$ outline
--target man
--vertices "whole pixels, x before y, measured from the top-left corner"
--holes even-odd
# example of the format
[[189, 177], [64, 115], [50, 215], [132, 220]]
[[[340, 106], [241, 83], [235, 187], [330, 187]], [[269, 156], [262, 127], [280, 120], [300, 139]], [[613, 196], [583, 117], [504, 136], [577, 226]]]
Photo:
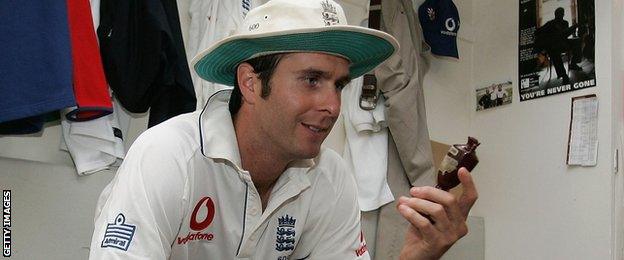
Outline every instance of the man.
[[482, 108], [482, 109], [486, 109], [490, 108], [491, 104], [490, 97], [491, 93], [489, 88], [486, 88], [485, 93], [479, 98], [478, 103]]
[[499, 84], [497, 85], [496, 94], [497, 98], [496, 99], [496, 106], [500, 106], [503, 105], [504, 99], [506, 96], [506, 92], [503, 90], [502, 85], [503, 84]]
[[[329, 0], [274, 0], [249, 12], [238, 33], [221, 41], [195, 57], [194, 68], [202, 78], [221, 84], [235, 85], [234, 90], [216, 92], [201, 111], [176, 117], [148, 130], [140, 136], [130, 150], [116, 177], [103, 192], [98, 203], [90, 255], [92, 259], [370, 259], [360, 228], [355, 181], [336, 153], [320, 148], [338, 116], [340, 109], [340, 89], [353, 77], [362, 75], [390, 56], [398, 47], [393, 37], [379, 31], [346, 25], [346, 19], [340, 6]], [[407, 233], [401, 259], [438, 259], [453, 243], [467, 232], [465, 219], [478, 194], [466, 169], [459, 174], [466, 191], [459, 200], [449, 193], [429, 187], [413, 188], [411, 198], [401, 197], [398, 209], [412, 224]]]
[[557, 77], [562, 79], [562, 84], [569, 84], [570, 80], [565, 69], [561, 55], [563, 53], [571, 52], [569, 69], [574, 70], [583, 70], [577, 65], [581, 60], [579, 39], [567, 39], [579, 25], [574, 25], [570, 28], [568, 21], [563, 19], [565, 12], [564, 8], [560, 7], [554, 11], [555, 18], [549, 21], [541, 27], [537, 29], [535, 33], [536, 37], [536, 48], [539, 50], [544, 49], [548, 55], [552, 64], [555, 68], [557, 75]]
[[498, 106], [497, 99], [498, 98], [497, 91], [495, 84], [492, 84], [490, 87], [490, 101], [491, 107], [495, 107]]

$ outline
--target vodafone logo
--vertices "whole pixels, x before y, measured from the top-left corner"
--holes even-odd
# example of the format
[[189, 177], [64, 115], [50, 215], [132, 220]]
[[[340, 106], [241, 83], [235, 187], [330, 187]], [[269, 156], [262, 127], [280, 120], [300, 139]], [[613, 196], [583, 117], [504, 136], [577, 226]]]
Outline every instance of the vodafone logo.
[[213, 222], [215, 215], [215, 205], [213, 201], [210, 197], [204, 197], [199, 200], [195, 206], [193, 211], [190, 217], [190, 227], [193, 231], [187, 233], [186, 237], [184, 235], [177, 237], [177, 243], [178, 245], [201, 241], [208, 242], [212, 241], [215, 237], [214, 233], [199, 232], [205, 229]]
[[454, 19], [452, 18], [447, 18], [445, 22], [445, 26], [447, 30], [452, 32], [455, 31], [456, 27], [456, 23]]
[[[214, 203], [210, 197], [203, 197], [196, 205], [192, 213], [190, 220], [190, 227], [192, 230], [199, 231], [204, 229], [208, 227], [212, 222], [214, 218], [215, 214], [215, 207]], [[198, 213], [202, 208], [206, 208], [207, 211], [205, 217], [199, 221], [197, 218]]]
[[368, 250], [365, 239], [364, 238], [363, 232], [361, 230], [360, 235], [360, 245], [358, 249], [356, 250], [355, 251], [356, 256], [359, 257], [365, 254]]

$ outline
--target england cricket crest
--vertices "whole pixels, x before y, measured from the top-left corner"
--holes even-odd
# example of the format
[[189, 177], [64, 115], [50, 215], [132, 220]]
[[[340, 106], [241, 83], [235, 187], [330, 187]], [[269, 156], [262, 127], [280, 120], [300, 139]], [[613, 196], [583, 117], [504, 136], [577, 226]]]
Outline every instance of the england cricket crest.
[[435, 19], [435, 10], [433, 8], [429, 7], [428, 9], [427, 7], [427, 13], [429, 20], [434, 21]]
[[325, 22], [325, 25], [328, 26], [337, 24], [340, 22], [338, 16], [336, 8], [333, 4], [329, 3], [329, 1], [325, 0], [325, 1], [321, 3], [323, 9], [322, 16]]
[[282, 251], [293, 250], [295, 245], [295, 227], [296, 219], [287, 214], [278, 218], [278, 225], [276, 233], [276, 251]]

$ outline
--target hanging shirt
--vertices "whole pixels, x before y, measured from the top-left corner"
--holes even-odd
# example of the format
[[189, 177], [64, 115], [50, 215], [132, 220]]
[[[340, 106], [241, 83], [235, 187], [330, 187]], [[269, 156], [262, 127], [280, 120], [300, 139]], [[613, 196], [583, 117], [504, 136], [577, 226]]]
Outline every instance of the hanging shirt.
[[77, 107], [68, 111], [65, 115], [69, 120], [76, 121], [86, 121], [95, 119], [112, 113], [112, 105], [104, 72], [95, 33], [89, 0], [67, 0], [72, 52], [73, 86]]
[[374, 210], [394, 200], [393, 196], [387, 181], [388, 145], [388, 131], [384, 116], [385, 108], [383, 97], [380, 98], [374, 110], [368, 111], [361, 109], [359, 105], [363, 81], [361, 76], [353, 80], [342, 92], [342, 112], [345, 128], [345, 148], [343, 157], [354, 174], [358, 185], [358, 202], [362, 211], [367, 211]]
[[346, 15], [348, 24], [353, 25], [357, 25], [367, 27], [368, 25], [368, 19], [369, 15], [370, 3], [369, 5], [370, 0], [337, 0], [336, 2], [342, 7]]
[[[190, 0], [189, 12], [190, 18], [188, 46], [188, 59], [190, 60], [200, 52], [222, 39], [233, 34], [242, 22], [248, 11], [262, 2], [258, 0], [214, 0], [210, 1], [200, 0]], [[230, 86], [208, 82], [200, 78], [195, 71], [191, 71], [197, 100], [197, 108], [201, 109], [210, 96], [219, 90], [231, 88]]]
[[130, 118], [115, 101], [113, 113], [90, 121], [80, 122], [67, 120], [66, 113], [75, 109], [73, 108], [64, 109], [61, 114], [61, 125], [62, 131], [60, 149], [69, 152], [76, 168], [78, 175], [87, 175], [108, 169], [112, 166], [117, 166], [125, 155], [125, 149], [123, 139], [128, 130], [127, 126]]

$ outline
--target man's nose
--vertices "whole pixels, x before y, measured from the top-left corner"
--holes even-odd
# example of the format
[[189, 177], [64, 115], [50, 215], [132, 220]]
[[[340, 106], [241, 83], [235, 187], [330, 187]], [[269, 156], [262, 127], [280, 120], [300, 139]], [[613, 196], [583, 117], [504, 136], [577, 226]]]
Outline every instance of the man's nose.
[[322, 111], [326, 111], [329, 115], [337, 117], [340, 112], [341, 100], [340, 91], [333, 87], [328, 87], [323, 91], [323, 95], [319, 96], [320, 107]]

